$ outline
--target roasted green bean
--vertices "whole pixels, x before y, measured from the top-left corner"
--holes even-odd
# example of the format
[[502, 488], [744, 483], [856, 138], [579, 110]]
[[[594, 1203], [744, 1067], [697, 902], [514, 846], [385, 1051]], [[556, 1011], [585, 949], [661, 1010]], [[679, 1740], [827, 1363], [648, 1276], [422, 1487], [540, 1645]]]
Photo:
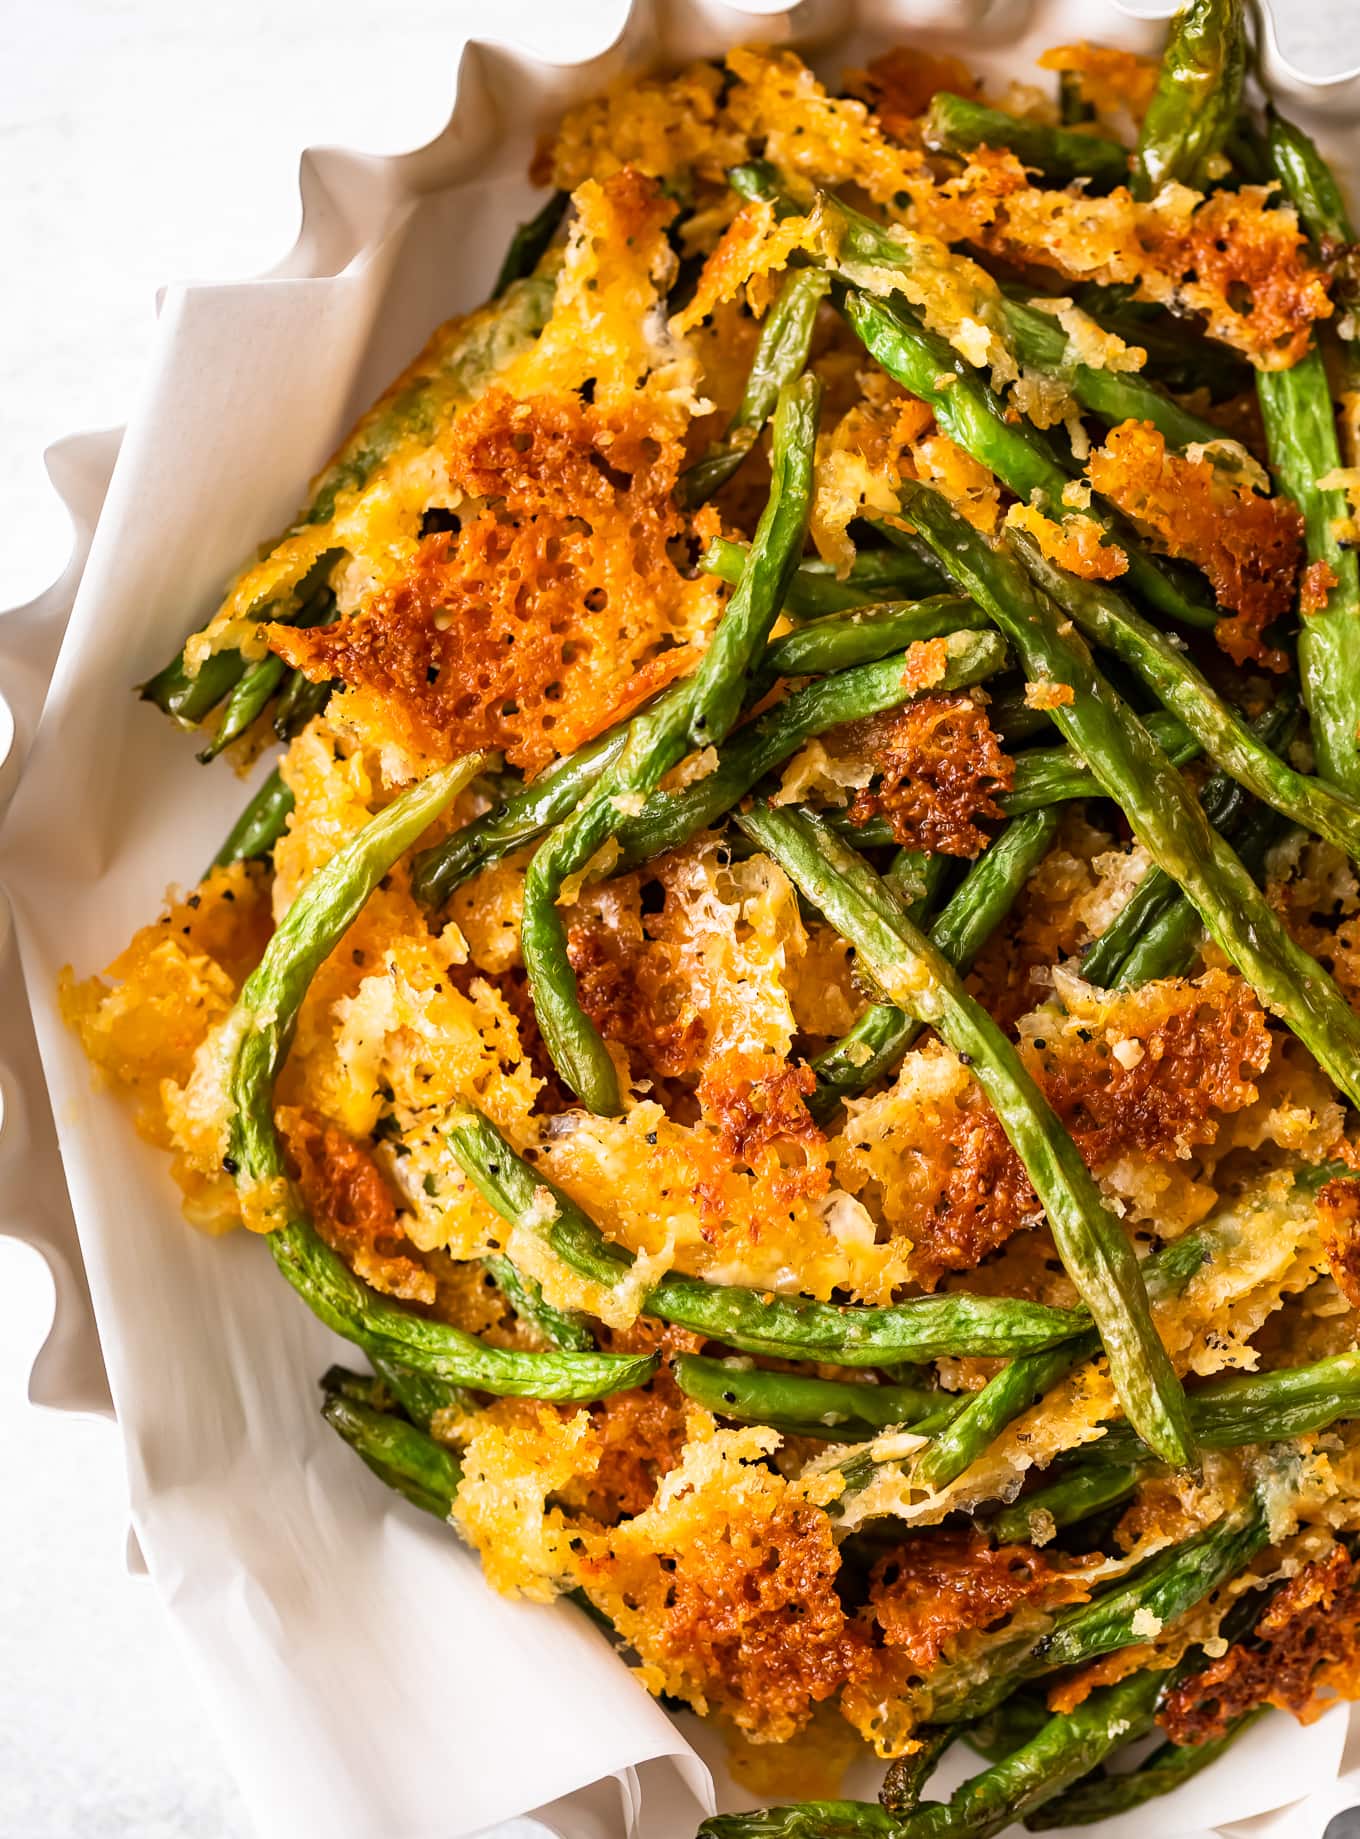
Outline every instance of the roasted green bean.
[[[672, 1272], [649, 1289], [640, 1304], [644, 1312], [745, 1352], [793, 1360], [828, 1361], [857, 1368], [940, 1358], [949, 1354], [1033, 1351], [1073, 1333], [1083, 1322], [1076, 1312], [963, 1293], [924, 1297], [888, 1307], [847, 1307], [781, 1294], [711, 1284]], [[446, 1137], [456, 1161], [483, 1196], [509, 1224], [536, 1231], [565, 1266], [594, 1283], [612, 1287], [628, 1277], [632, 1256], [609, 1242], [575, 1202], [516, 1153], [488, 1120], [470, 1109], [453, 1119]]]
[[1144, 1284], [1123, 1228], [1108, 1211], [1082, 1158], [1002, 1030], [968, 992], [948, 960], [907, 921], [900, 906], [865, 862], [828, 828], [804, 813], [757, 806], [736, 820], [756, 844], [774, 857], [804, 895], [854, 947], [863, 964], [886, 994], [916, 1020], [933, 1027], [950, 1048], [967, 1056], [1008, 1137], [1023, 1162], [1045, 1211], [1060, 1255], [1098, 1330], [1124, 1410], [1174, 1465], [1194, 1460], [1181, 1387], [1150, 1318]]

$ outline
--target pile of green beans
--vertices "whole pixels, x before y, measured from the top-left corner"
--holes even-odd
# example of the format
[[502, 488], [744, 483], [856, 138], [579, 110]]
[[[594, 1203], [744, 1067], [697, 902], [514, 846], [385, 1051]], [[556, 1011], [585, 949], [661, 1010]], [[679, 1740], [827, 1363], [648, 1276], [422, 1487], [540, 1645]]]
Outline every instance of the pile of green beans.
[[[1055, 1716], [1042, 1702], [1048, 1677], [1156, 1638], [1240, 1575], [1269, 1546], [1273, 1489], [1307, 1439], [1360, 1417], [1360, 1351], [1182, 1385], [1153, 1313], [1223, 1254], [1230, 1222], [1209, 1222], [1141, 1259], [1018, 1049], [964, 980], [979, 952], [1006, 922], [1080, 799], [1125, 822], [1153, 864], [1080, 962], [1086, 979], [1111, 992], [1186, 974], [1212, 940], [1351, 1104], [1360, 1107], [1360, 1020], [1321, 965], [1295, 943], [1260, 888], [1270, 850], [1284, 837], [1315, 837], [1360, 866], [1360, 571], [1337, 531], [1345, 494], [1319, 482], [1342, 464], [1332, 380], [1360, 389], [1360, 341], [1346, 337], [1254, 379], [1276, 484], [1303, 512], [1307, 561], [1328, 573], [1325, 603], [1278, 639], [1297, 646], [1297, 670], [1251, 719], [1252, 688], [1201, 667], [1202, 637], [1220, 616], [1200, 574], [1157, 552], [1113, 505], [1094, 500], [1091, 513], [1129, 557], [1119, 588], [1066, 573], [1020, 529], [989, 540], [925, 482], [906, 480], [896, 516], [849, 527], [863, 542], [846, 571], [807, 556], [822, 390], [810, 360], [816, 327], [845, 323], [880, 370], [932, 410], [938, 427], [1024, 504], [1058, 505], [1078, 468], [1067, 444], [1027, 423], [912, 305], [941, 245], [818, 191], [824, 243], [793, 257], [759, 331], [742, 395], [721, 433], [678, 477], [676, 505], [689, 512], [721, 492], [768, 433], [772, 484], [752, 540], [711, 539], [696, 566], [733, 590], [694, 672], [526, 782], [483, 754], [452, 761], [398, 793], [301, 888], [219, 1032], [223, 1163], [282, 1274], [317, 1317], [367, 1355], [371, 1374], [333, 1368], [323, 1379], [323, 1417], [380, 1481], [427, 1515], [454, 1515], [463, 1469], [445, 1437], [498, 1396], [586, 1406], [657, 1379], [664, 1356], [601, 1351], [618, 1300], [697, 1340], [665, 1360], [667, 1386], [693, 1409], [821, 1446], [811, 1466], [853, 1580], [882, 1549], [886, 1500], [957, 1493], [992, 1546], [1105, 1539], [1113, 1515], [1149, 1478], [1193, 1468], [1203, 1450], [1247, 1449], [1243, 1496], [1217, 1520], [1144, 1559], [1111, 1563], [1088, 1599], [1006, 1622], [942, 1657], [910, 1686], [917, 1747], [889, 1768], [880, 1803], [826, 1800], [712, 1818], [704, 1839], [988, 1839], [1018, 1818], [1037, 1831], [1144, 1807], [1216, 1760], [1261, 1714], [1250, 1708], [1198, 1748], [1164, 1742], [1132, 1771], [1106, 1761], [1151, 1729], [1173, 1673], [1158, 1659]], [[497, 1216], [481, 1269], [521, 1333], [506, 1347], [376, 1293], [309, 1220], [275, 1126], [276, 1087], [311, 983], [375, 890], [403, 859], [431, 922], [473, 875], [526, 851], [521, 945], [535, 1015], [552, 1066], [589, 1113], [625, 1111], [618, 1060], [581, 1006], [561, 907], [575, 878], [640, 869], [709, 829], [768, 858], [847, 947], [869, 999], [840, 1039], [811, 1041], [809, 1111], [821, 1127], [892, 1077], [927, 1028], [971, 1071], [1030, 1179], [1079, 1306], [949, 1288], [875, 1306], [648, 1271], [538, 1166], [533, 1127], [502, 1131], [465, 1094], [441, 1120], [449, 1167]], [[938, 91], [922, 124], [925, 147], [943, 157], [1005, 147], [1050, 184], [1155, 199], [1164, 186], [1275, 181], [1334, 280], [1337, 306], [1360, 311], [1360, 286], [1336, 253], [1356, 238], [1335, 181], [1306, 135], [1271, 109], [1262, 131], [1243, 102], [1248, 40], [1243, 0], [1189, 0], [1176, 17], [1136, 148], [1096, 133], [1076, 79], [1063, 80], [1059, 126]], [[1007, 743], [1056, 737], [1020, 749], [982, 851], [966, 869], [895, 839], [889, 822], [780, 803], [771, 777], [812, 738], [929, 695], [967, 693], [984, 703]], [[425, 447], [547, 324], [570, 197], [556, 191], [511, 242], [487, 308], [444, 329], [336, 453], [287, 535], [326, 528], [400, 450]], [[1059, 318], [1024, 282], [985, 277], [976, 310], [1019, 367], [1063, 381], [1079, 409], [1101, 423], [1150, 422], [1176, 450], [1225, 438], [1171, 389], [1219, 398], [1242, 388], [1245, 365], [1126, 288], [1073, 290], [1097, 323], [1148, 349], [1147, 374], [1084, 364]], [[181, 652], [141, 692], [186, 729], [215, 720], [203, 761], [271, 723], [285, 742], [324, 708], [334, 686], [227, 647], [190, 671]], [[1105, 1359], [1120, 1409], [1087, 1441], [1001, 1499], [983, 1461], [996, 1441], [1083, 1365]], [[312, 626], [338, 617], [330, 581], [344, 551], [313, 549], [249, 617]], [[224, 839], [212, 869], [267, 859], [292, 817], [294, 795], [275, 766]], [[755, 157], [728, 173], [733, 191], [784, 216], [809, 208], [808, 186]], [[945, 1801], [923, 1799], [933, 1769], [957, 1740], [987, 1762]], [[429, 832], [470, 785], [490, 808], [431, 845]], [[910, 648], [929, 641], [941, 665], [926, 692], [912, 688]], [[997, 1361], [974, 1391], [934, 1362]], [[1338, 1169], [1298, 1171], [1305, 1194]], [[1204, 758], [1198, 794], [1179, 769]], [[667, 777], [696, 754], [706, 770]]]

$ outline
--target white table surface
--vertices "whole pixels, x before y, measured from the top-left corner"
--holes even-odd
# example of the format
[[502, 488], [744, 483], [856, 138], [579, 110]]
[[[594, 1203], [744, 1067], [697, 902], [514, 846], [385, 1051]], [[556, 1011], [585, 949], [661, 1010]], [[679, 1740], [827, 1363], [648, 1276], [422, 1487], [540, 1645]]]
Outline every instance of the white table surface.
[[[41, 465], [43, 447], [69, 431], [121, 423], [133, 407], [153, 321], [155, 287], [169, 278], [247, 276], [277, 261], [297, 230], [296, 161], [306, 144], [334, 142], [380, 152], [407, 149], [436, 133], [447, 116], [459, 43], [471, 25], [552, 48], [553, 21], [590, 11], [606, 21], [622, 14], [619, 0], [499, 0], [493, 11], [464, 0], [243, 0], [205, 10], [174, 0], [8, 0], [0, 72], [0, 243], [7, 259], [0, 297], [0, 608], [35, 596], [62, 568], [68, 532]], [[148, 1585], [125, 1572], [125, 1500], [118, 1439], [111, 1426], [36, 1412], [25, 1401], [26, 1374], [50, 1320], [51, 1285], [36, 1255], [0, 1238], [0, 1815], [4, 1839], [247, 1839], [247, 1823]], [[1306, 70], [1327, 66], [1321, 0], [1277, 6], [1286, 51]]]

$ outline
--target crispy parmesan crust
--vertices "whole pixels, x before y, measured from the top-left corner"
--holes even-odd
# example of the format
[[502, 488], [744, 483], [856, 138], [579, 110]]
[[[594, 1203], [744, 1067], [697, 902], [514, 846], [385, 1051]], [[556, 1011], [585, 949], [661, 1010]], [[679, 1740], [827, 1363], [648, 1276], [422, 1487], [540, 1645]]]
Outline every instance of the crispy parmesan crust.
[[938, 429], [929, 406], [904, 392], [880, 372], [860, 376], [858, 397], [819, 441], [811, 533], [820, 555], [839, 566], [851, 564], [855, 551], [846, 530], [854, 518], [867, 514], [898, 521], [898, 487], [904, 479], [919, 479], [936, 487], [967, 520], [990, 536], [1000, 518], [1000, 490], [993, 474]]
[[1303, 518], [1289, 499], [1263, 497], [1244, 482], [1227, 478], [1206, 456], [1193, 459], [1167, 452], [1164, 436], [1151, 424], [1128, 421], [1111, 430], [1103, 447], [1092, 452], [1086, 470], [1094, 487], [1173, 554], [1199, 565], [1207, 574], [1220, 606], [1230, 609], [1231, 617], [1220, 619], [1216, 631], [1219, 643], [1239, 665], [1253, 660], [1283, 671], [1285, 655], [1263, 643], [1262, 632], [1292, 606], [1302, 552]]
[[920, 145], [920, 119], [939, 89], [971, 97], [979, 92], [980, 84], [962, 59], [898, 46], [871, 60], [864, 69], [845, 71], [842, 86], [846, 93], [867, 103], [886, 135], [905, 145]]
[[647, 410], [606, 413], [565, 394], [518, 402], [493, 390], [455, 425], [448, 453], [450, 481], [484, 507], [456, 533], [427, 537], [403, 579], [351, 617], [322, 628], [272, 627], [273, 649], [314, 680], [340, 679], [349, 719], [419, 763], [439, 762], [478, 748], [498, 749], [531, 772], [595, 735], [689, 667], [721, 604], [712, 582], [684, 580], [666, 549], [685, 527], [669, 496], [683, 455], [676, 441], [657, 438]]
[[399, 1224], [394, 1195], [369, 1152], [330, 1122], [306, 1110], [283, 1106], [278, 1113], [279, 1130], [296, 1169], [299, 1188], [318, 1232], [364, 1281], [380, 1292], [428, 1305], [436, 1302], [437, 1282]]
[[1242, 1110], [1258, 1097], [1256, 1081], [1269, 1063], [1272, 1049], [1266, 1018], [1250, 986], [1233, 972], [1213, 969], [1194, 981], [1167, 978], [1121, 994], [1105, 1004], [1084, 1005], [1054, 1036], [1045, 1017], [1025, 1041], [1025, 1058], [1060, 1116], [1093, 1167], [1130, 1153], [1184, 1157], [1196, 1146], [1215, 1141], [1222, 1116]]
[[[1259, 185], [1204, 196], [1183, 186], [1170, 185], [1149, 203], [1136, 203], [1123, 186], [1100, 198], [1038, 186], [1009, 150], [981, 148], [940, 178], [922, 153], [912, 115], [938, 73], [915, 53], [890, 54], [856, 77], [852, 86], [885, 112], [877, 116], [859, 98], [833, 98], [792, 51], [738, 49], [726, 59], [732, 81], [724, 102], [695, 70], [607, 106], [592, 103], [568, 116], [559, 136], [566, 178], [612, 173], [623, 156], [673, 180], [756, 154], [806, 186], [855, 187], [915, 228], [951, 243], [972, 243], [1016, 264], [1046, 267], [1074, 279], [1133, 285], [1145, 300], [1202, 316], [1208, 331], [1264, 368], [1287, 368], [1306, 352], [1312, 323], [1332, 313], [1326, 272], [1311, 262], [1295, 214]], [[1084, 89], [1101, 113], [1141, 114], [1152, 80], [1146, 61], [1078, 45], [1049, 54], [1080, 73]], [[669, 149], [655, 120], [688, 112], [686, 126]], [[715, 159], [709, 168], [693, 143], [695, 125], [708, 124]], [[721, 258], [729, 292], [739, 281], [731, 248]], [[787, 258], [772, 249], [765, 273]], [[748, 217], [743, 235], [752, 249], [757, 243]], [[727, 297], [716, 286], [704, 299]]]
[[929, 852], [968, 857], [978, 855], [989, 840], [980, 823], [1004, 816], [996, 795], [1011, 788], [1015, 762], [1004, 753], [982, 705], [966, 694], [921, 696], [895, 712], [861, 724], [857, 739], [881, 774], [875, 788], [858, 792], [851, 806], [851, 821], [861, 825], [881, 814], [887, 817], [896, 842]]
[[1301, 574], [1299, 594], [1299, 610], [1306, 618], [1326, 610], [1331, 590], [1337, 586], [1339, 578], [1330, 563], [1323, 558], [1308, 564]]
[[1046, 516], [1034, 506], [1014, 504], [1007, 511], [1006, 522], [1023, 530], [1036, 542], [1046, 559], [1080, 578], [1100, 581], [1116, 579], [1127, 571], [1128, 558], [1119, 546], [1105, 540], [1105, 533], [1095, 519], [1083, 513], [1068, 515], [1057, 521]]
[[970, 1270], [1019, 1231], [1036, 1224], [1042, 1213], [1027, 1177], [980, 1089], [952, 1055], [930, 1043], [906, 1057], [896, 1085], [886, 1094], [851, 1104], [846, 1128], [833, 1145], [834, 1169], [841, 1184], [853, 1193], [870, 1193], [892, 1232], [909, 1242], [911, 1277], [925, 1288], [933, 1288], [946, 1272]]
[[629, 912], [625, 904], [611, 902], [613, 924], [606, 924], [598, 914], [586, 914], [569, 928], [569, 958], [578, 978], [578, 994], [584, 1011], [607, 1038], [622, 1045], [638, 1068], [654, 1076], [679, 1077], [695, 1072], [701, 1066], [708, 1030], [669, 954], [662, 947], [652, 947], [644, 937], [640, 913]]
[[1313, 1563], [1284, 1585], [1265, 1610], [1250, 1636], [1168, 1693], [1157, 1720], [1177, 1744], [1199, 1744], [1220, 1737], [1234, 1718], [1265, 1703], [1291, 1712], [1303, 1723], [1311, 1723], [1339, 1699], [1360, 1697], [1360, 1571], [1344, 1547], [1338, 1544], [1326, 1558]]
[[664, 1360], [655, 1378], [644, 1388], [611, 1394], [590, 1408], [600, 1454], [586, 1485], [565, 1491], [562, 1498], [605, 1526], [642, 1513], [654, 1499], [660, 1480], [681, 1462], [687, 1433], [685, 1401], [672, 1375], [671, 1360], [675, 1353], [699, 1351], [703, 1338], [681, 1329], [642, 1316], [627, 1330], [605, 1330], [601, 1343], [610, 1351], [625, 1353], [661, 1353]]
[[805, 1100], [817, 1087], [811, 1066], [777, 1061], [773, 1056], [735, 1049], [706, 1066], [698, 1090], [702, 1116], [715, 1127], [720, 1153], [739, 1168], [746, 1168], [764, 1186], [775, 1205], [786, 1207], [797, 1198], [823, 1195], [829, 1186], [825, 1135], [808, 1112]]
[[609, 1532], [583, 1537], [578, 1573], [582, 1585], [642, 1657], [642, 1677], [653, 1691], [674, 1693], [701, 1711], [719, 1712], [760, 1742], [784, 1742], [809, 1721], [816, 1705], [838, 1694], [867, 1647], [864, 1631], [844, 1609], [837, 1587], [841, 1561], [829, 1518], [816, 1503], [760, 1465], [757, 1458], [773, 1445], [768, 1431], [719, 1432], [700, 1414], [692, 1426], [683, 1464], [666, 1477], [651, 1508]]
[[1080, 1570], [1062, 1571], [1045, 1555], [1026, 1543], [994, 1546], [980, 1533], [934, 1530], [914, 1536], [874, 1566], [868, 1596], [891, 1660], [904, 1662], [906, 1675], [928, 1673], [959, 1633], [992, 1629], [1025, 1603], [1040, 1603], [1047, 1608], [1088, 1599], [1091, 1586]]
[[1312, 324], [1332, 313], [1326, 275], [1310, 262], [1294, 211], [1271, 203], [1269, 188], [1249, 186], [1205, 198], [1183, 186], [1169, 185], [1150, 204], [1135, 203], [1123, 186], [1101, 198], [1032, 187], [1012, 153], [978, 149], [959, 178], [916, 200], [922, 219], [948, 240], [973, 240], [992, 253], [1012, 261], [1050, 267], [1069, 278], [1134, 285], [1143, 300], [1202, 315], [1207, 332], [1265, 369], [1289, 368], [1306, 353]]
[[1083, 42], [1050, 48], [1036, 60], [1042, 69], [1072, 73], [1080, 77], [1082, 97], [1102, 119], [1116, 118], [1125, 113], [1140, 123], [1154, 92], [1159, 75], [1159, 60], [1124, 50]]
[[[1249, 987], [1233, 973], [1215, 969], [1194, 982], [1169, 978], [1114, 997], [1070, 995], [1066, 1012], [1043, 1008], [1026, 1022], [1021, 1055], [1087, 1161], [1097, 1171], [1130, 1156], [1173, 1162], [1216, 1140], [1223, 1120], [1253, 1104], [1272, 1048], [1263, 1013]], [[851, 1106], [847, 1127], [832, 1149], [838, 1178], [854, 1192], [874, 1184], [886, 1219], [912, 1242], [911, 1273], [922, 1285], [935, 1285], [945, 1272], [967, 1270], [1042, 1216], [1022, 1164], [971, 1076], [937, 1045], [908, 1054], [894, 1089]]]
[[1360, 1307], [1360, 1179], [1352, 1177], [1330, 1181], [1319, 1191], [1318, 1202], [1322, 1240], [1330, 1270], [1337, 1286], [1353, 1307]]

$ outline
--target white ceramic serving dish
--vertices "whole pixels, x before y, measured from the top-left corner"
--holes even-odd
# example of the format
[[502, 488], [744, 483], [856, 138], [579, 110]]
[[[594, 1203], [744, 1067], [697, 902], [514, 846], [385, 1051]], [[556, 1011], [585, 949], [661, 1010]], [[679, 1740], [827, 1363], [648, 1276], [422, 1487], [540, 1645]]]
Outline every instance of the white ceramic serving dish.
[[[229, 769], [198, 770], [188, 740], [126, 693], [208, 609], [243, 555], [286, 522], [309, 474], [436, 322], [484, 297], [511, 227], [532, 205], [525, 172], [535, 136], [564, 106], [634, 69], [756, 41], [792, 42], [832, 69], [896, 40], [959, 53], [991, 78], [1032, 79], [1038, 50], [1080, 36], [1151, 49], [1162, 28], [1104, 0], [811, 0], [791, 8], [638, 0], [620, 36], [602, 43], [594, 7], [572, 19], [573, 62], [477, 40], [463, 52], [449, 125], [429, 146], [386, 160], [326, 150], [303, 158], [303, 224], [295, 249], [270, 275], [234, 286], [171, 289], [162, 307], [148, 387], [125, 435], [83, 435], [54, 449], [48, 463], [77, 531], [69, 568], [40, 600], [0, 616], [0, 802], [14, 795], [0, 855], [14, 925], [0, 908], [0, 1228], [41, 1250], [57, 1282], [57, 1318], [32, 1374], [34, 1400], [69, 1411], [115, 1411], [126, 1443], [135, 1539], [175, 1621], [262, 1836], [327, 1833], [330, 1839], [452, 1839], [534, 1813], [513, 1828], [585, 1839], [684, 1839], [712, 1802], [739, 1803], [708, 1735], [663, 1714], [574, 1613], [497, 1599], [453, 1540], [386, 1496], [319, 1423], [314, 1382], [339, 1346], [299, 1308], [255, 1241], [206, 1242], [183, 1225], [163, 1160], [136, 1140], [120, 1103], [91, 1089], [89, 1070], [54, 1010], [58, 969], [100, 966], [154, 910], [162, 886], [193, 879], [245, 796]], [[1157, 1808], [1157, 1832], [1318, 1839], [1330, 1813], [1360, 1795], [1343, 1755], [1345, 1712], [1302, 1733], [1286, 1718], [1269, 1720], [1242, 1751]], [[1353, 66], [1320, 85], [1290, 67], [1267, 29], [1261, 55], [1269, 82], [1360, 188], [1360, 77]], [[1342, 48], [1357, 0], [1332, 0]], [[1150, 1829], [1143, 1820], [1093, 1830], [1115, 1839]]]

